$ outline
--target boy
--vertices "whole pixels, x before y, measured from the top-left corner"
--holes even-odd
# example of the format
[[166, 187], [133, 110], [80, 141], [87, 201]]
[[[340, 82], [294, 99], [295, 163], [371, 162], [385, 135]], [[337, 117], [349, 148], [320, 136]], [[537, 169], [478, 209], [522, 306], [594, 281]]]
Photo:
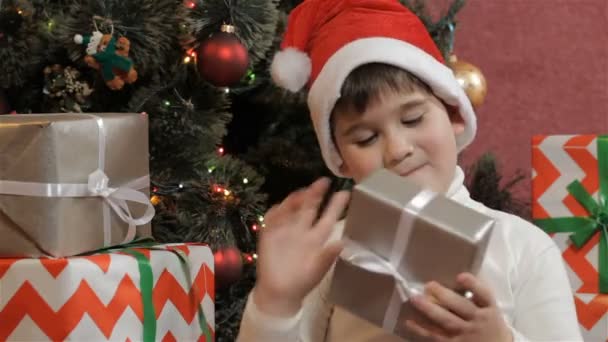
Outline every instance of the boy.
[[[272, 73], [276, 82], [295, 92], [308, 83], [309, 91], [308, 103], [325, 162], [334, 174], [360, 181], [382, 166], [409, 180], [495, 218], [497, 222], [479, 275], [461, 274], [457, 279], [460, 285], [473, 293], [473, 298], [467, 299], [434, 282], [427, 284], [424, 294], [409, 299], [426, 320], [399, 322], [399, 329], [414, 341], [464, 341], [581, 340], [571, 291], [558, 249], [549, 237], [537, 228], [517, 217], [490, 209], [472, 200], [463, 184], [464, 174], [457, 164], [457, 154], [473, 140], [476, 127], [475, 116], [469, 101], [418, 18], [395, 0], [306, 0], [291, 13], [282, 49], [273, 60]], [[326, 180], [319, 180], [306, 189], [292, 194], [281, 204], [272, 208], [266, 215], [266, 229], [260, 235], [257, 283], [248, 300], [239, 335], [239, 341], [400, 341], [402, 340], [332, 305], [326, 299], [331, 279], [331, 268], [341, 249], [342, 224], [335, 225], [348, 200], [348, 195], [342, 192], [334, 196], [324, 213], [317, 219], [319, 205], [328, 185]]]

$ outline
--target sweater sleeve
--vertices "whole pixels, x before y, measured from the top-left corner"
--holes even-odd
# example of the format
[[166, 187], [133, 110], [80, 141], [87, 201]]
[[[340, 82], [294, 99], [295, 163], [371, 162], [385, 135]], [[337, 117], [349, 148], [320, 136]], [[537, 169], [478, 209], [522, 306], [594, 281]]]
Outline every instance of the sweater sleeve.
[[573, 295], [563, 263], [561, 253], [555, 244], [551, 241], [550, 245], [536, 253], [532, 253], [527, 257], [519, 258], [518, 279], [515, 291], [515, 312], [512, 330], [515, 341], [582, 341], [574, 303]]
[[332, 305], [326, 301], [333, 272], [333, 268], [324, 278], [318, 287], [315, 288], [305, 299], [302, 307], [298, 313], [291, 317], [279, 317], [271, 316], [261, 311], [256, 305], [252, 295], [253, 291], [249, 296], [242, 319], [238, 338], [237, 342], [275, 342], [297, 341], [300, 342], [315, 342], [324, 341], [329, 322], [332, 312]]
[[[297, 314], [291, 317], [276, 317], [268, 315], [257, 308], [251, 292], [249, 296], [242, 319], [238, 338], [238, 342], [310, 342], [320, 342], [325, 341], [330, 319], [333, 311], [333, 305], [327, 301], [333, 276], [334, 265], [318, 285], [305, 298], [301, 309]], [[340, 239], [343, 231], [343, 222], [339, 222], [327, 242]]]

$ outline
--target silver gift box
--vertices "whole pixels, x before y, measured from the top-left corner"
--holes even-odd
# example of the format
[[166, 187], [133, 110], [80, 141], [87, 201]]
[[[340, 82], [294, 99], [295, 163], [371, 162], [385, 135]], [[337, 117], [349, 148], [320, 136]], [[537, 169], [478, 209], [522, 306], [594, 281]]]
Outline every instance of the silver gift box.
[[346, 243], [346, 248], [336, 262], [329, 298], [335, 304], [366, 320], [394, 334], [403, 336], [400, 328], [408, 317], [417, 314], [406, 300], [411, 295], [422, 292], [424, 285], [430, 281], [436, 281], [449, 288], [457, 290], [456, 276], [462, 272], [478, 273], [488, 245], [494, 224], [493, 219], [444, 196], [422, 188], [382, 168], [354, 188], [346, 218], [343, 238]]

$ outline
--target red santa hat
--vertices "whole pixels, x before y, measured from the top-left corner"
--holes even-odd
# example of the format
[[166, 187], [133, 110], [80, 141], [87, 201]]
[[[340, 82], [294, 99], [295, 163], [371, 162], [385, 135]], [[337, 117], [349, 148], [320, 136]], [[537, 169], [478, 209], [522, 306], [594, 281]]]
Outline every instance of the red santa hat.
[[419, 18], [396, 0], [306, 0], [291, 12], [281, 49], [274, 57], [271, 68], [271, 75], [277, 85], [295, 92], [306, 86], [309, 90], [308, 105], [324, 159], [328, 167], [339, 177], [342, 160], [331, 139], [330, 115], [339, 97], [343, 82], [354, 69], [364, 64], [376, 62], [396, 66], [408, 71], [426, 83], [433, 91], [435, 95], [446, 103], [457, 108], [465, 123], [465, 131], [456, 137], [459, 151], [472, 142], [476, 129], [476, 118], [471, 103], [450, 69], [445, 65], [442, 55]]

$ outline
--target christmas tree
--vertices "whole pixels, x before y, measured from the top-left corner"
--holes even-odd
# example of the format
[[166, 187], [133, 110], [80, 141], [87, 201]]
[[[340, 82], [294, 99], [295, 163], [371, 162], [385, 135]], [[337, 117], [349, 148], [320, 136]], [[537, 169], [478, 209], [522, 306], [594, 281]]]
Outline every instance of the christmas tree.
[[[302, 1], [295, 0], [0, 0], [0, 98], [0, 113], [133, 112], [148, 116], [150, 125], [150, 162], [153, 184], [151, 200], [158, 211], [153, 223], [155, 238], [162, 242], [200, 241], [208, 243], [216, 253], [217, 294], [216, 299], [216, 328], [218, 341], [235, 340], [245, 299], [255, 280], [256, 233], [264, 227], [263, 214], [267, 207], [283, 199], [289, 192], [309, 184], [321, 175], [333, 178], [332, 191], [352, 186], [349, 181], [332, 177], [322, 161], [307, 109], [305, 93], [288, 93], [272, 85], [268, 71], [274, 54], [278, 49], [289, 12]], [[420, 17], [447, 60], [453, 49], [456, 13], [464, 6], [464, 0], [454, 0], [440, 18], [432, 19], [423, 0], [400, 0]]]
[[256, 231], [262, 228], [267, 196], [260, 190], [265, 179], [240, 158], [225, 151], [221, 143], [227, 133], [227, 125], [232, 119], [232, 91], [247, 91], [254, 79], [246, 73], [251, 68], [265, 62], [275, 41], [278, 18], [278, 2], [273, 0], [185, 0], [84, 0], [80, 1], [0, 0], [0, 100], [0, 113], [133, 112], [148, 116], [150, 127], [150, 161], [152, 184], [152, 201], [158, 211], [153, 223], [154, 237], [161, 242], [206, 242], [216, 253], [217, 294], [216, 299], [216, 328], [218, 341], [234, 339], [244, 300], [253, 283]]

